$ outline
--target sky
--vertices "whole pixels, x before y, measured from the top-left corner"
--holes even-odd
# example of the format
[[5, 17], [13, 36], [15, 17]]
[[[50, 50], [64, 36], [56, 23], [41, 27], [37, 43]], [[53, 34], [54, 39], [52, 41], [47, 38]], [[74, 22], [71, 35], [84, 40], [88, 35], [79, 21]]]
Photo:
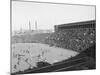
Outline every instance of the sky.
[[93, 6], [89, 6], [75, 5], [71, 5], [57, 4], [43, 3], [29, 2], [13, 1], [12, 2], [12, 30], [20, 30], [22, 28], [24, 30], [29, 29], [29, 20], [32, 28], [33, 29], [35, 29], [35, 21], [37, 21], [37, 28], [40, 29], [54, 29], [54, 25], [57, 25], [67, 23], [77, 22], [81, 21], [94, 20], [95, 18], [95, 7]]

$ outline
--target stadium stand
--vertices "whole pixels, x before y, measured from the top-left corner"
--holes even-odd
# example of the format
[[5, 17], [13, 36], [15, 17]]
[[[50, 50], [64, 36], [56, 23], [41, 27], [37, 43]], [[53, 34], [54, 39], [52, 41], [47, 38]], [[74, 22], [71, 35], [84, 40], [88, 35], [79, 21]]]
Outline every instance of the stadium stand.
[[72, 50], [76, 51], [81, 52], [90, 47], [91, 46], [92, 46], [96, 43], [95, 34], [96, 36], [95, 32], [96, 34], [95, 28], [96, 28], [95, 24], [96, 26], [95, 20], [91, 21], [80, 22], [67, 24], [58, 25], [55, 25], [55, 31], [51, 36], [50, 34], [50, 38], [49, 36], [45, 41], [46, 41], [46, 44], [48, 44], [52, 46], [55, 46], [63, 48]]

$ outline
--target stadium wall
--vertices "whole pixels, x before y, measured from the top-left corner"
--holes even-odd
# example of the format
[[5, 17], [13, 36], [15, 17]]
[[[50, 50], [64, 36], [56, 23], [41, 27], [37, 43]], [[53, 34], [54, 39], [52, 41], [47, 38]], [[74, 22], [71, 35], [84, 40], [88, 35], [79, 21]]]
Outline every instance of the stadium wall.
[[84, 28], [94, 28], [95, 30], [96, 26], [96, 21], [95, 20], [92, 20], [88, 21], [78, 22], [65, 24], [57, 25], [54, 26], [56, 32], [57, 31], [58, 31], [66, 29], [71, 29]]

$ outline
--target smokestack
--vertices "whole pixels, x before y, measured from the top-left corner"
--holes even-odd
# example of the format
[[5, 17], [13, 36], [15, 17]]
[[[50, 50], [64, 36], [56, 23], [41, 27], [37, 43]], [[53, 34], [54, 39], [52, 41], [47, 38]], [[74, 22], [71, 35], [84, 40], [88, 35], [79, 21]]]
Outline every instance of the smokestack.
[[31, 31], [31, 25], [29, 20], [29, 31]]
[[37, 30], [37, 21], [35, 21], [35, 30]]

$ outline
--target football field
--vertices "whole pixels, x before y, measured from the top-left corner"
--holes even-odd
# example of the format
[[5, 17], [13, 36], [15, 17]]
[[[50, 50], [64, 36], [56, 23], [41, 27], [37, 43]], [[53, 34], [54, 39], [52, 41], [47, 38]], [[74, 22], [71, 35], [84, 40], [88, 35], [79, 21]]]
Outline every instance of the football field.
[[74, 51], [61, 48], [60, 48], [53, 46], [52, 47], [46, 44], [36, 43], [14, 43], [16, 44], [12, 44], [12, 66], [11, 64], [12, 69], [12, 73], [17, 73], [15, 72], [23, 71], [29, 69], [33, 69], [31, 68], [37, 67], [37, 62], [42, 62], [40, 61], [46, 62], [50, 64], [55, 64], [53, 63], [59, 62], [63, 60], [68, 59], [75, 56], [79, 54], [79, 53]]

